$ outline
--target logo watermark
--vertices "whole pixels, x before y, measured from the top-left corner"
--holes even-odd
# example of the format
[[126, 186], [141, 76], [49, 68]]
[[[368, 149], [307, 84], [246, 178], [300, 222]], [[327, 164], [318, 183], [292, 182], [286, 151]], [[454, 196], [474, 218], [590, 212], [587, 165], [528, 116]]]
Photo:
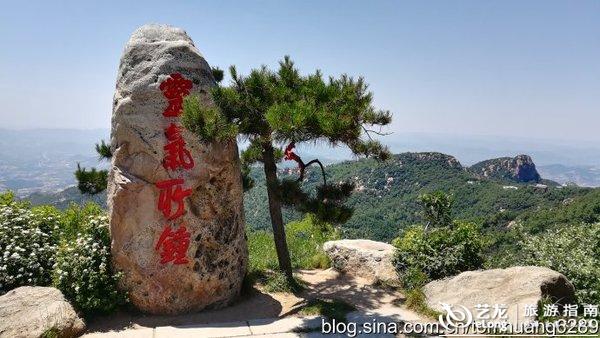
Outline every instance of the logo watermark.
[[437, 322], [409, 322], [386, 320], [381, 317], [375, 317], [371, 320], [360, 323], [349, 321], [328, 321], [322, 318], [321, 333], [326, 334], [342, 334], [352, 338], [358, 335], [395, 335], [400, 334], [433, 335], [448, 337], [498, 336], [507, 337], [513, 336], [592, 337], [599, 337], [599, 316], [598, 305], [570, 305], [544, 304], [540, 310], [537, 305], [531, 304], [526, 305], [521, 308], [510, 308], [504, 304], [478, 304], [470, 308], [466, 306], [441, 303], [443, 314], [439, 316]]

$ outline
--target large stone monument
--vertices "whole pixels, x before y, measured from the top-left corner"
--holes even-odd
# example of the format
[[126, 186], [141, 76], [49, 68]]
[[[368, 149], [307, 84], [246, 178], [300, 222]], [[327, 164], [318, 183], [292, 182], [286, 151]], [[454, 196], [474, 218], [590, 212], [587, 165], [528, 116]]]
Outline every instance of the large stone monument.
[[122, 287], [129, 292], [130, 300], [142, 311], [157, 314], [172, 314], [225, 306], [239, 294], [246, 269], [248, 256], [244, 230], [243, 209], [243, 194], [237, 145], [235, 141], [216, 143], [203, 143], [193, 134], [182, 127], [180, 119], [183, 98], [187, 95], [199, 95], [206, 104], [211, 104], [209, 89], [216, 85], [209, 66], [184, 30], [164, 25], [146, 25], [135, 31], [126, 45], [120, 64], [113, 104], [111, 147], [113, 153], [108, 186], [108, 195], [114, 268], [123, 272]]

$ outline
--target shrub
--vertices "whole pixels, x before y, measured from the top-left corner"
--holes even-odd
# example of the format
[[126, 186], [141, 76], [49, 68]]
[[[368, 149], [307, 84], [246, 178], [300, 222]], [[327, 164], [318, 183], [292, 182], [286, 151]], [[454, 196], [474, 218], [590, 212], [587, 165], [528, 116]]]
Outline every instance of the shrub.
[[427, 223], [426, 228], [429, 226], [435, 227], [448, 226], [452, 224], [451, 214], [454, 201], [452, 196], [446, 194], [440, 191], [435, 191], [437, 192], [423, 194], [418, 197], [419, 202], [422, 208], [422, 214], [423, 220]]
[[26, 205], [12, 202], [6, 199], [0, 207], [0, 295], [14, 288], [25, 285], [38, 285], [43, 286], [51, 283], [51, 271], [54, 261], [54, 256], [56, 249], [56, 239], [53, 235], [59, 227], [59, 221], [57, 216], [50, 208], [40, 209], [40, 212], [32, 212]]
[[90, 216], [87, 221], [81, 224], [81, 229], [74, 241], [63, 242], [57, 254], [55, 270], [53, 276], [54, 285], [86, 315], [97, 313], [107, 313], [113, 311], [120, 305], [124, 304], [127, 297], [116, 288], [121, 273], [113, 273], [110, 260], [110, 241], [108, 229], [108, 221], [106, 216]]
[[0, 206], [4, 206], [12, 203], [14, 200], [15, 195], [14, 194], [12, 191], [5, 191], [7, 192], [0, 193]]
[[455, 222], [453, 227], [445, 227], [433, 228], [426, 232], [422, 226], [416, 226], [407, 230], [401, 238], [397, 238], [393, 243], [397, 249], [394, 262], [405, 288], [420, 287], [428, 281], [454, 275], [464, 271], [474, 270], [482, 267], [483, 261], [481, 254], [483, 243], [479, 227], [473, 223], [461, 222]]
[[521, 241], [523, 257], [514, 263], [522, 265], [532, 265], [548, 267], [563, 274], [574, 284], [577, 298], [580, 303], [596, 304], [600, 303], [600, 224], [582, 225], [563, 227], [552, 232], [533, 236], [527, 236]]
[[404, 289], [409, 290], [413, 290], [422, 288], [429, 280], [428, 275], [423, 272], [419, 267], [415, 267], [413, 266], [403, 271], [402, 278], [402, 285]]
[[426, 297], [423, 292], [421, 288], [416, 288], [406, 292], [406, 299], [404, 304], [407, 308], [415, 311], [430, 318], [439, 318], [440, 313], [435, 310], [431, 308], [427, 305]]
[[63, 211], [61, 221], [60, 236], [63, 240], [68, 241], [76, 240], [78, 235], [83, 231], [85, 231], [88, 219], [93, 216], [101, 216], [105, 214], [105, 212], [97, 203], [89, 202], [82, 206], [72, 203], [68, 208]]

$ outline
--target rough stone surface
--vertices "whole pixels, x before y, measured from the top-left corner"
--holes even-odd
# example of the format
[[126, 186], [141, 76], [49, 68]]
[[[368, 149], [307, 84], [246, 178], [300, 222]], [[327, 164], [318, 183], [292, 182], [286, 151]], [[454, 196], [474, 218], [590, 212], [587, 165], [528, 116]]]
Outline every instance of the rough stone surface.
[[26, 286], [13, 289], [4, 295], [0, 296], [0, 337], [40, 337], [43, 333], [53, 331], [59, 337], [78, 337], [85, 329], [85, 323], [77, 314], [58, 289], [50, 287], [34, 287]]
[[539, 182], [541, 178], [531, 157], [527, 155], [519, 155], [513, 158], [507, 157], [497, 158], [484, 161], [475, 164], [468, 169], [481, 177], [487, 177], [512, 180], [518, 182]]
[[345, 240], [329, 241], [323, 244], [323, 249], [331, 260], [333, 267], [341, 272], [369, 279], [373, 282], [380, 281], [393, 284], [398, 283], [398, 277], [392, 262], [394, 251], [394, 247], [386, 243], [363, 239], [349, 240]]
[[511, 323], [523, 322], [533, 318], [525, 318], [524, 306], [529, 305], [536, 305], [542, 298], [549, 297], [555, 302], [562, 304], [569, 304], [574, 303], [574, 288], [564, 275], [545, 267], [527, 266], [520, 266], [504, 269], [496, 269], [464, 272], [456, 276], [428, 283], [423, 290], [429, 306], [444, 313], [443, 303], [456, 306], [466, 306], [473, 314], [477, 313], [475, 308], [476, 304], [488, 304], [491, 308], [495, 304], [504, 304], [508, 306], [508, 318]]
[[[167, 142], [164, 130], [171, 122], [180, 123], [179, 118], [166, 118], [162, 114], [169, 104], [158, 86], [174, 72], [193, 82], [191, 93], [199, 95], [205, 103], [212, 104], [208, 92], [210, 88], [216, 85], [208, 64], [185, 32], [178, 28], [160, 25], [146, 25], [135, 31], [126, 46], [120, 62], [113, 105], [111, 144], [113, 152], [107, 197], [110, 216], [113, 261], [117, 269], [124, 271], [122, 287], [129, 291], [130, 300], [142, 311], [158, 314], [172, 314], [199, 310], [208, 307], [214, 308], [226, 305], [238, 295], [247, 266], [247, 248], [244, 231], [243, 208], [243, 195], [237, 145], [235, 141], [205, 144], [183, 127], [182, 135], [196, 165], [190, 170], [167, 171], [161, 164], [165, 154], [163, 147]], [[164, 228], [169, 223], [158, 209], [159, 189], [155, 186], [156, 182], [183, 177], [185, 189], [192, 188], [192, 194], [184, 200], [186, 213], [172, 226], [175, 231], [181, 222], [191, 234], [186, 256], [190, 261], [185, 264], [160, 263], [160, 253], [155, 247]]]

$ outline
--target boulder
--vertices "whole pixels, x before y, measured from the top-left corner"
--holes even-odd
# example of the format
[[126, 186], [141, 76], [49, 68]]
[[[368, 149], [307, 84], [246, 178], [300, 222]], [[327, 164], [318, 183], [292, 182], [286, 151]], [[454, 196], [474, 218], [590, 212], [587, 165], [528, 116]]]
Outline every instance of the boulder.
[[398, 284], [398, 277], [392, 262], [394, 254], [394, 247], [389, 244], [370, 240], [360, 239], [352, 240], [346, 239], [344, 240], [329, 241], [323, 244], [323, 248], [327, 255], [330, 259], [334, 268], [340, 272], [365, 278], [374, 282], [380, 281], [391, 284]]
[[447, 310], [443, 304], [454, 306], [463, 306], [469, 309], [473, 315], [477, 315], [476, 304], [485, 304], [491, 306], [503, 304], [507, 306], [507, 321], [514, 323], [522, 323], [536, 319], [525, 315], [525, 306], [537, 305], [539, 301], [546, 298], [558, 304], [571, 304], [575, 303], [574, 288], [570, 281], [563, 275], [548, 268], [532, 266], [519, 266], [503, 269], [496, 269], [464, 272], [456, 276], [428, 283], [423, 290], [426, 297], [428, 306], [443, 313]]
[[12, 290], [0, 297], [0, 337], [40, 337], [45, 333], [53, 332], [59, 337], [78, 337], [85, 329], [85, 324], [59, 290], [52, 287], [38, 287], [24, 286]]
[[120, 62], [113, 104], [111, 139], [112, 158], [107, 193], [114, 267], [124, 273], [121, 287], [128, 291], [131, 302], [144, 312], [159, 314], [174, 314], [226, 306], [240, 293], [248, 259], [244, 228], [243, 195], [238, 149], [235, 140], [206, 143], [181, 126], [182, 101], [186, 95], [197, 95], [204, 104], [212, 105], [209, 89], [216, 85], [210, 67], [183, 29], [162, 25], [146, 25], [136, 30], [128, 41]]

